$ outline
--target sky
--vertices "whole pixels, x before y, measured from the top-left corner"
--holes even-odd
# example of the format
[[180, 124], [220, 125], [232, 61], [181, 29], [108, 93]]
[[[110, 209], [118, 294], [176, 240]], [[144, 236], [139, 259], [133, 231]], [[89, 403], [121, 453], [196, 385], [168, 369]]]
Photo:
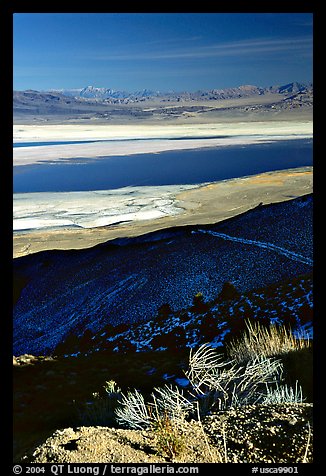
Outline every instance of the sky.
[[201, 89], [216, 89], [251, 84], [263, 87], [286, 84], [293, 81], [312, 82], [312, 52], [313, 15], [307, 13], [101, 13], [14, 13], [13, 62], [14, 90], [32, 89], [39, 90], [81, 88], [88, 86], [103, 87], [133, 92], [145, 89], [160, 91], [195, 91]]

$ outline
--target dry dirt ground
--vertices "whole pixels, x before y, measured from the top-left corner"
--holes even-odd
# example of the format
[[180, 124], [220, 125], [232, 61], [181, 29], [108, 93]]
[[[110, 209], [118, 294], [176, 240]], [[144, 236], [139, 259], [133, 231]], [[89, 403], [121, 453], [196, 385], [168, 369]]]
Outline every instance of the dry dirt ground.
[[42, 444], [22, 459], [34, 463], [93, 463], [109, 462], [120, 463], [165, 463], [169, 462], [188, 463], [293, 463], [312, 462], [312, 416], [313, 404], [294, 404], [252, 405], [217, 413], [205, 418], [202, 423], [196, 422], [184, 423], [178, 434], [180, 448], [176, 455], [172, 456], [160, 446], [157, 432], [118, 429], [106, 427], [81, 427], [58, 430]]

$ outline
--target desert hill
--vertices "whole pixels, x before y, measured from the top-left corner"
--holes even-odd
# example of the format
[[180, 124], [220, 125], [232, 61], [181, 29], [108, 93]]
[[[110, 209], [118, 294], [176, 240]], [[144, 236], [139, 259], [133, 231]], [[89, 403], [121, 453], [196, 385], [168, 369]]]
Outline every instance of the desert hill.
[[153, 233], [136, 238], [115, 240], [86, 250], [46, 251], [14, 259], [14, 280], [17, 301], [14, 310], [14, 355], [29, 353], [37, 355], [49, 354], [72, 333], [80, 336], [87, 332], [97, 333], [106, 326], [130, 325], [149, 322], [163, 304], [169, 304], [174, 311], [189, 307], [197, 293], [202, 293], [207, 301], [215, 299], [226, 282], [232, 282], [241, 294], [310, 272], [312, 268], [312, 194], [289, 201], [261, 207], [215, 225], [181, 227]]

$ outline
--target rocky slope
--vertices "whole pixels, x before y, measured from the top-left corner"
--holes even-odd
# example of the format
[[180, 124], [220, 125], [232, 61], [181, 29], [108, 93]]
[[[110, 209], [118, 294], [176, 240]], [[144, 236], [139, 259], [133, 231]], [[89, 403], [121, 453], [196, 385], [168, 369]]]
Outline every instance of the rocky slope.
[[312, 274], [308, 274], [239, 295], [237, 291], [230, 285], [230, 295], [227, 296], [228, 291], [221, 291], [215, 300], [210, 302], [205, 302], [202, 296], [194, 297], [194, 303], [190, 308], [179, 311], [173, 311], [169, 305], [163, 305], [154, 318], [143, 324], [121, 325], [114, 327], [110, 324], [93, 333], [89, 330], [79, 336], [72, 331], [64, 341], [56, 346], [55, 353], [67, 355], [78, 355], [107, 350], [115, 352], [127, 352], [131, 351], [144, 352], [162, 350], [176, 350], [182, 348], [198, 347], [202, 344], [208, 342], [215, 347], [223, 346], [229, 338], [233, 338], [245, 329], [245, 319], [267, 324], [274, 323], [291, 327], [297, 333], [312, 337], [313, 291]]
[[[169, 304], [175, 312], [191, 307], [195, 294], [202, 292], [206, 301], [212, 301], [218, 296], [225, 282], [231, 281], [241, 294], [312, 272], [312, 195], [281, 203], [259, 207], [233, 219], [213, 225], [188, 227], [157, 232], [137, 238], [118, 240], [89, 249], [77, 251], [49, 251], [14, 259], [14, 281], [17, 300], [14, 311], [14, 355], [29, 353], [37, 355], [48, 355], [71, 334], [81, 337], [86, 332], [99, 335], [105, 326], [145, 324], [152, 320], [162, 305]], [[222, 311], [213, 307], [212, 312], [219, 316], [218, 323], [223, 324]], [[238, 303], [240, 308], [250, 309], [249, 300]], [[191, 321], [191, 315], [175, 316], [182, 321]], [[301, 306], [305, 303], [310, 306], [309, 298], [302, 297]], [[283, 306], [278, 299], [278, 309]]]

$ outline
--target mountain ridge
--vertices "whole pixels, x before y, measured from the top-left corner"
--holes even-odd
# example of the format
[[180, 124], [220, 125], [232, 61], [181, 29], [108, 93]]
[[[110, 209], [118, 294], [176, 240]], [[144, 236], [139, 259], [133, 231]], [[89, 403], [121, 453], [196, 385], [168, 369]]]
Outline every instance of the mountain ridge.
[[14, 100], [18, 101], [20, 97], [38, 93], [40, 97], [49, 95], [49, 99], [57, 97], [68, 97], [78, 99], [93, 100], [120, 99], [132, 99], [141, 101], [145, 99], [159, 98], [163, 99], [190, 100], [211, 100], [228, 99], [268, 94], [268, 93], [277, 94], [289, 94], [304, 93], [312, 91], [313, 87], [312, 83], [306, 83], [293, 82], [283, 85], [275, 85], [267, 87], [262, 87], [254, 85], [242, 85], [235, 87], [206, 89], [194, 91], [170, 91], [164, 92], [151, 90], [146, 88], [136, 91], [116, 90], [112, 88], [88, 86], [82, 88], [52, 89], [39, 91], [31, 89], [25, 90], [14, 90]]
[[250, 120], [258, 114], [265, 114], [272, 118], [284, 112], [289, 112], [293, 115], [299, 113], [301, 117], [312, 114], [313, 98], [313, 85], [294, 82], [279, 86], [273, 86], [265, 88], [251, 85], [247, 85], [231, 88], [176, 92], [172, 91], [162, 92], [145, 89], [132, 92], [89, 86], [82, 88], [41, 91], [30, 90], [13, 92], [13, 113], [16, 121], [27, 121], [29, 116], [32, 121], [56, 119], [60, 121], [82, 120], [110, 122], [114, 121], [118, 124], [143, 121], [147, 122], [158, 121], [185, 121], [224, 122], [230, 115], [239, 120]]
[[146, 88], [141, 90], [131, 92], [124, 90], [116, 90], [112, 88], [88, 86], [83, 88], [65, 89], [53, 89], [46, 91], [60, 93], [67, 96], [89, 98], [101, 98], [99, 99], [137, 97], [142, 98], [172, 96], [176, 96], [189, 99], [201, 97], [212, 96], [216, 99], [222, 99], [252, 95], [261, 95], [267, 93], [279, 93], [281, 94], [302, 92], [312, 88], [312, 83], [306, 83], [292, 82], [281, 86], [277, 85], [266, 87], [261, 87], [254, 85], [242, 85], [235, 87], [222, 88], [202, 89], [195, 91], [168, 91], [164, 92], [152, 90]]

